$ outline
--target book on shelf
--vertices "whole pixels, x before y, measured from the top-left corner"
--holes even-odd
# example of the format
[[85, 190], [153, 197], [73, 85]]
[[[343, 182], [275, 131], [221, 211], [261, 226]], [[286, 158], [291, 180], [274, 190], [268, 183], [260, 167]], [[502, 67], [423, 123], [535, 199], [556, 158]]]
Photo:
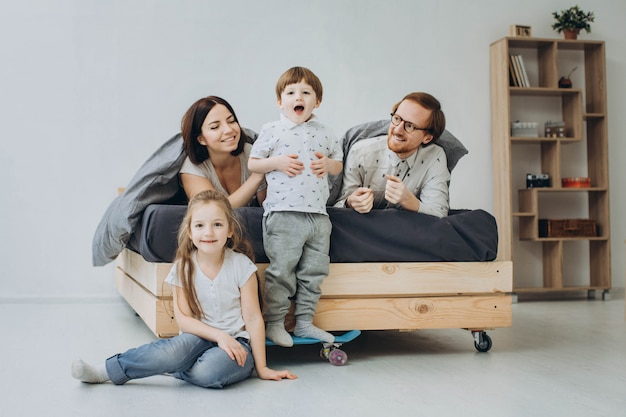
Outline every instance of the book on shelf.
[[513, 76], [515, 81], [514, 86], [521, 87], [523, 87], [522, 81], [521, 72], [517, 58], [517, 56], [511, 53], [510, 58], [511, 64], [513, 68]]
[[530, 87], [527, 75], [523, 62], [521, 55], [517, 54], [510, 54], [510, 65], [511, 77], [513, 80], [513, 86], [526, 87]]
[[515, 87], [519, 86], [518, 77], [517, 79], [516, 70], [513, 61], [513, 55], [509, 55], [509, 85]]
[[522, 55], [517, 55], [521, 71], [522, 79], [523, 79], [524, 87], [530, 87], [530, 83], [529, 82], [527, 73], [524, 64]]

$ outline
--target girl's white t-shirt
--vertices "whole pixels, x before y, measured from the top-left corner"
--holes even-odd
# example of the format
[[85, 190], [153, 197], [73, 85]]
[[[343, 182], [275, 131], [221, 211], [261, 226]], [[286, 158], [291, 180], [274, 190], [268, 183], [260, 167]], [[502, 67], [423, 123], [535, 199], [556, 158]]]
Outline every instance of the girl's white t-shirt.
[[[251, 338], [245, 329], [242, 311], [240, 289], [247, 283], [251, 276], [257, 269], [256, 265], [246, 256], [226, 248], [223, 263], [218, 275], [213, 280], [203, 274], [198, 265], [195, 252], [193, 258], [195, 272], [194, 283], [198, 300], [204, 313], [201, 321], [209, 326], [222, 330], [234, 337]], [[179, 287], [183, 287], [176, 271], [175, 263], [164, 281], [169, 284]]]

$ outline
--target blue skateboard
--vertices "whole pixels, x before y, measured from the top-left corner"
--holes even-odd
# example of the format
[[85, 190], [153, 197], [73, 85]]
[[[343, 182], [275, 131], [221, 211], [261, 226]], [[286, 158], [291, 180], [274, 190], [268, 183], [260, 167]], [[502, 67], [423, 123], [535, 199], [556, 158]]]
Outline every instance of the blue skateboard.
[[[313, 338], [303, 338], [292, 335], [294, 345], [311, 344], [321, 343], [322, 347], [320, 351], [320, 357], [328, 360], [332, 365], [341, 366], [347, 364], [348, 357], [346, 353], [339, 348], [342, 344], [347, 343], [353, 340], [361, 334], [361, 330], [352, 330], [340, 335], [335, 335], [335, 341], [332, 343], [325, 342], [319, 339]], [[266, 338], [266, 346], [276, 346], [273, 342]]]

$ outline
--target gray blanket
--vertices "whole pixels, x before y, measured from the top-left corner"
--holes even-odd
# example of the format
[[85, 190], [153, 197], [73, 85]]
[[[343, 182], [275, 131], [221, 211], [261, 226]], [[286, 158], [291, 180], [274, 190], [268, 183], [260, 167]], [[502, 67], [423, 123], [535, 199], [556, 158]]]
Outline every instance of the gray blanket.
[[[152, 204], [181, 203], [183, 194], [179, 183], [178, 174], [186, 155], [183, 149], [181, 135], [177, 134], [161, 145], [139, 169], [126, 187], [124, 192], [110, 203], [96, 229], [92, 243], [92, 262], [94, 266], [103, 266], [113, 261], [126, 246], [138, 227], [146, 208]], [[363, 123], [350, 129], [342, 137], [345, 157], [353, 143], [361, 139], [382, 135], [386, 132], [390, 122], [386, 120]], [[443, 148], [448, 159], [448, 167], [450, 171], [455, 167], [459, 159], [468, 152], [459, 140], [446, 130], [436, 143]], [[330, 205], [338, 198], [341, 187], [341, 175], [329, 179], [331, 187]], [[244, 128], [248, 137], [254, 140], [257, 136], [256, 132]]]
[[[496, 259], [498, 239], [495, 217], [482, 210], [453, 210], [448, 217], [441, 218], [413, 212], [395, 209], [375, 210], [367, 214], [360, 214], [351, 209], [329, 207], [328, 211], [332, 224], [330, 257], [332, 262], [419, 262], [490, 261]], [[172, 262], [177, 248], [177, 231], [186, 209], [184, 205], [148, 205], [138, 229], [129, 243], [128, 247], [139, 253], [149, 262]], [[235, 210], [248, 237], [253, 245], [257, 262], [268, 262], [263, 246], [262, 223], [263, 209], [259, 207], [245, 207]]]

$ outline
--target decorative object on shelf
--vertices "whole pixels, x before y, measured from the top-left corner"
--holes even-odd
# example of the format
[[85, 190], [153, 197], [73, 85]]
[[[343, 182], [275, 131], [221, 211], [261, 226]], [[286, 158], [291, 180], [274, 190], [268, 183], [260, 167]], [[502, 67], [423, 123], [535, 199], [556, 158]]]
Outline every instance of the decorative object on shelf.
[[565, 138], [566, 134], [565, 122], [559, 121], [554, 122], [549, 120], [545, 123], [544, 130], [545, 137], [550, 138], [550, 137], [555, 138]]
[[563, 32], [565, 39], [576, 39], [581, 30], [585, 30], [587, 33], [591, 32], [590, 22], [594, 22], [595, 17], [593, 12], [585, 12], [577, 5], [564, 10], [560, 13], [556, 12], [551, 13], [556, 21], [551, 27], [559, 33]]
[[591, 181], [589, 177], [565, 177], [567, 178], [562, 178], [561, 183], [562, 181], [562, 187], [567, 188], [591, 188]]
[[567, 76], [562, 76], [559, 80], [558, 84], [560, 89], [561, 88], [572, 88], [572, 83], [571, 78], [570, 78], [572, 74], [577, 68], [577, 66], [575, 66], [570, 72]]
[[538, 137], [538, 122], [521, 122], [518, 120], [511, 123], [511, 136], [518, 137]]
[[538, 223], [539, 229], [539, 237], [596, 237], [597, 235], [596, 221], [589, 219], [539, 219]]
[[528, 189], [533, 188], [547, 188], [551, 187], [551, 180], [549, 174], [544, 173], [538, 174], [532, 174], [528, 173], [526, 179], [526, 186]]
[[531, 37], [531, 28], [530, 26], [518, 25], [510, 25], [509, 30], [509, 35], [513, 37]]

